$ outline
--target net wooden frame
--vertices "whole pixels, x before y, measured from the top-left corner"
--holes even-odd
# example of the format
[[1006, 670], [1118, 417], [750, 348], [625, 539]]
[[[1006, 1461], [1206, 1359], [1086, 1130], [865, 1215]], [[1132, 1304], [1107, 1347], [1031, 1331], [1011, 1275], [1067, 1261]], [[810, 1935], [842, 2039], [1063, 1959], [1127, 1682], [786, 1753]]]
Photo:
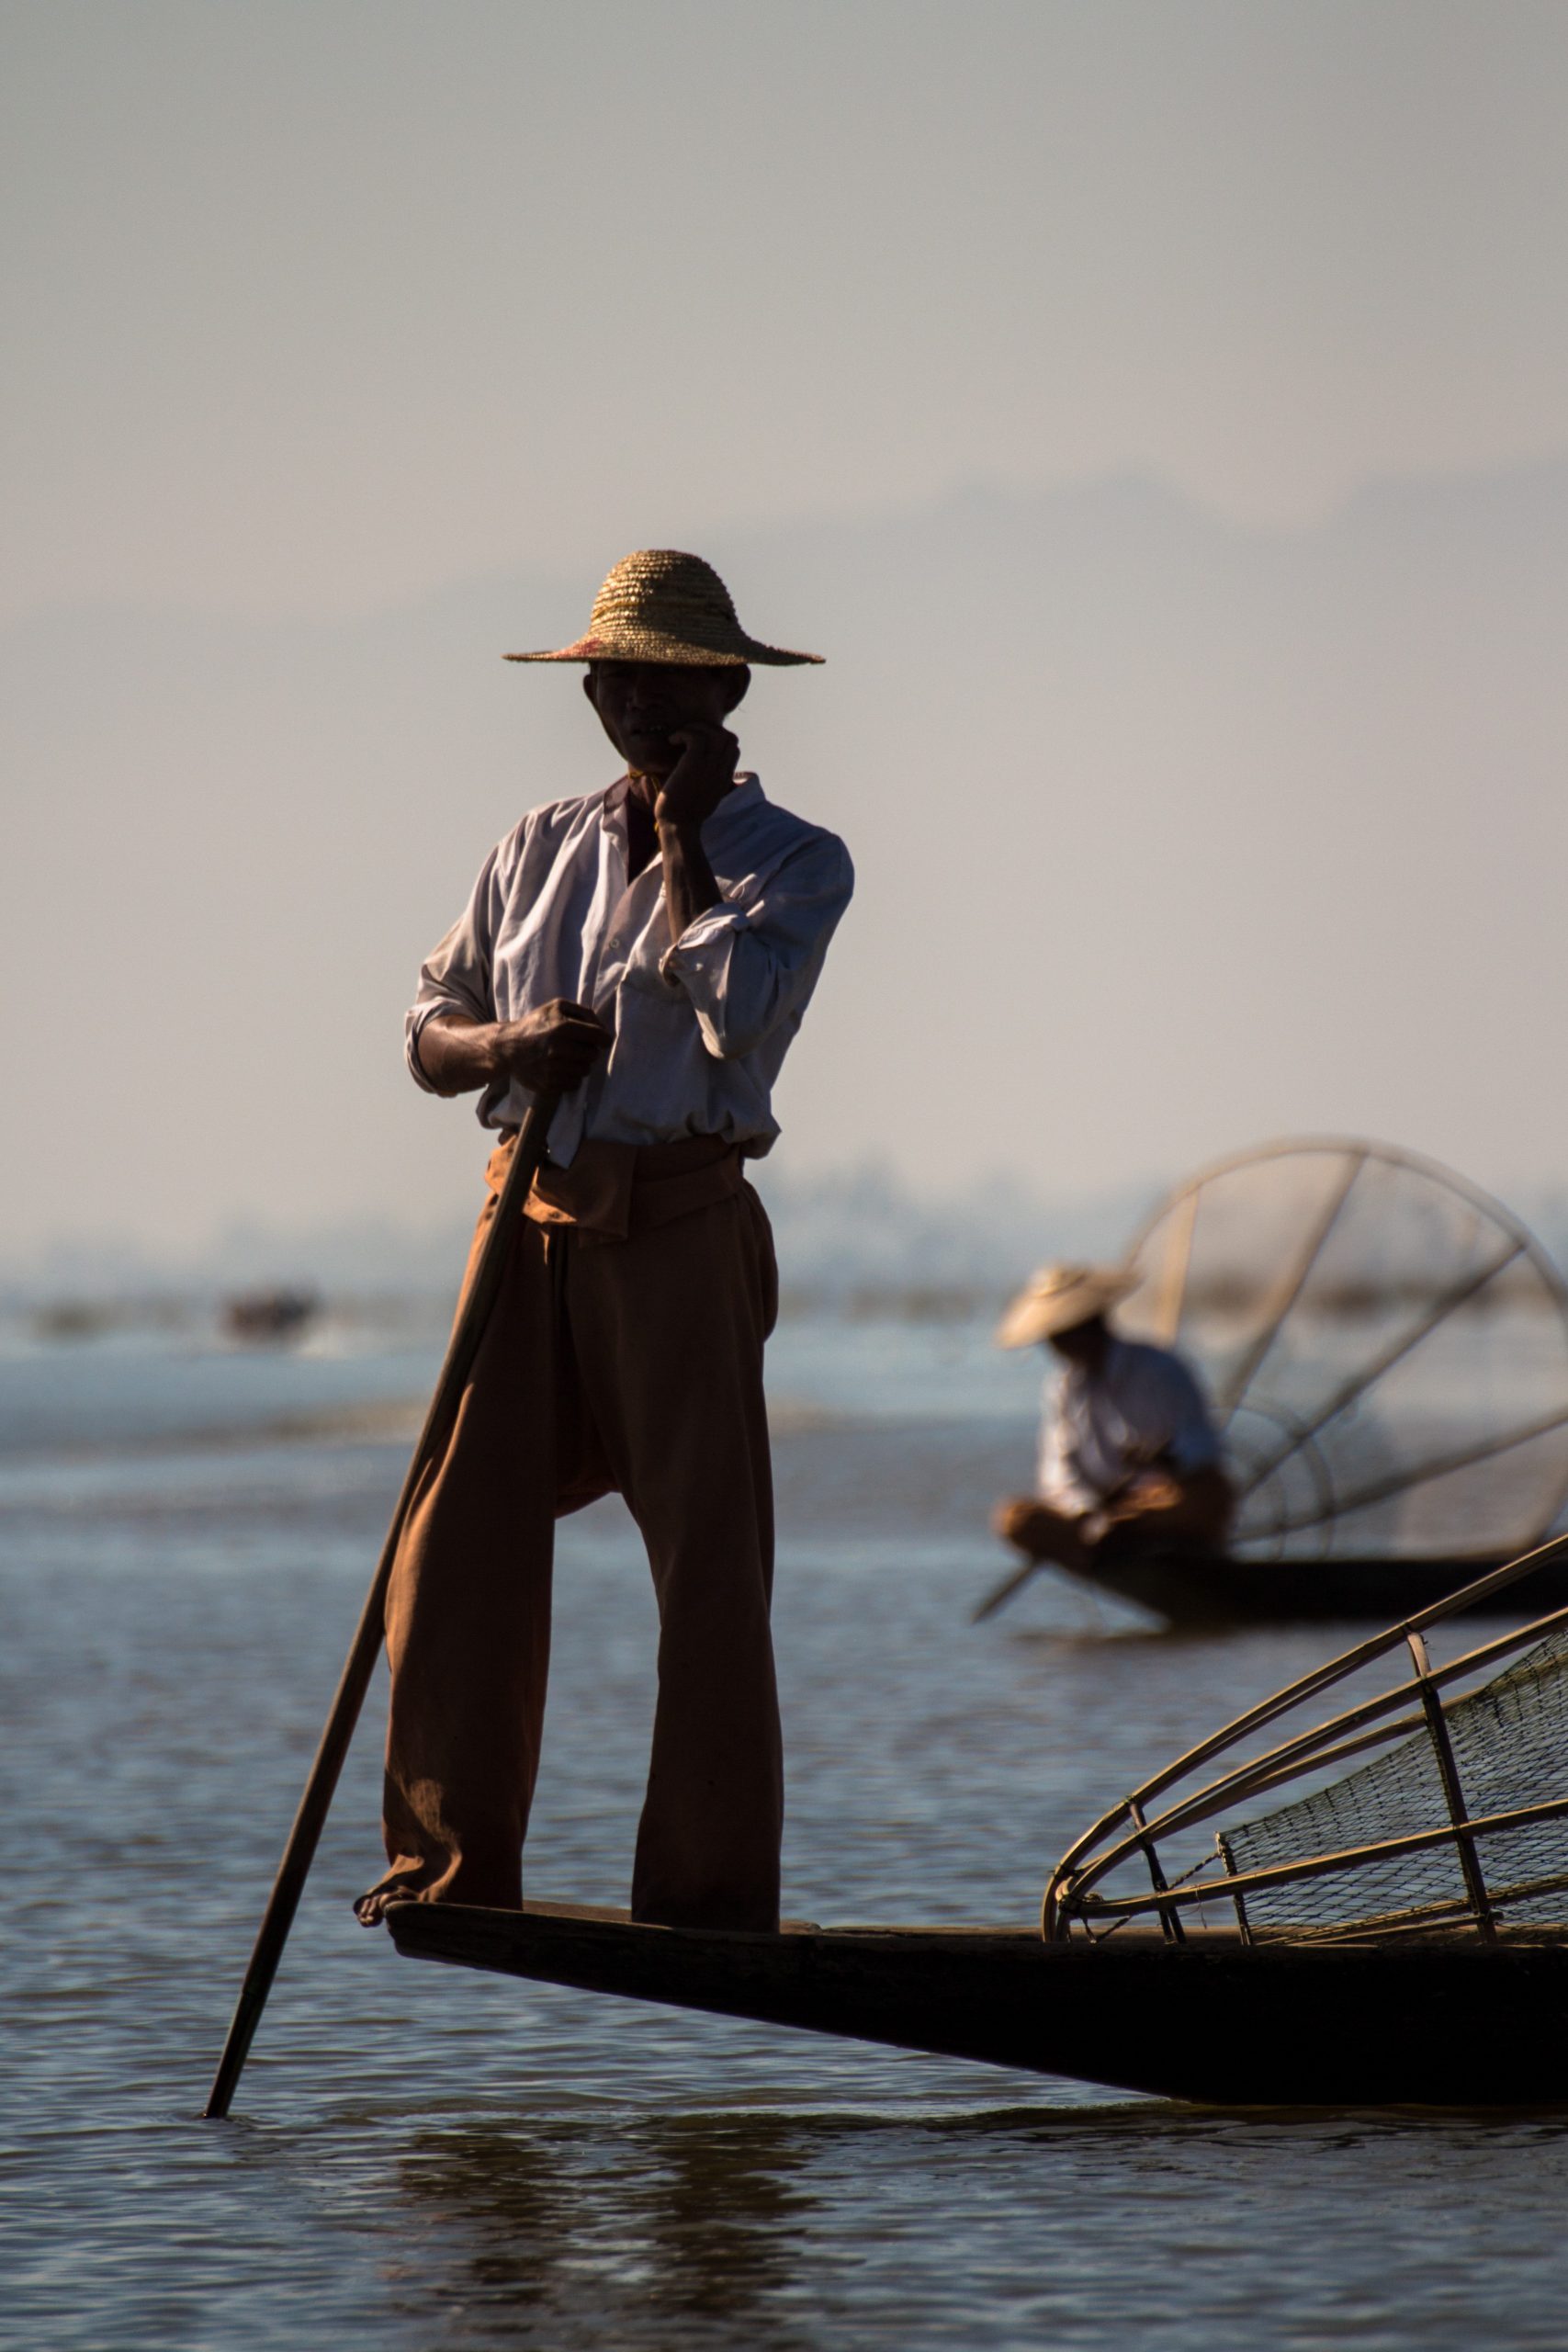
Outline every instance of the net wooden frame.
[[[1490, 1812], [1470, 1811], [1450, 1736], [1456, 1714], [1509, 1679], [1496, 1668], [1539, 1649], [1542, 1672], [1555, 1671], [1568, 1692], [1568, 1606], [1500, 1634], [1447, 1663], [1433, 1665], [1424, 1642], [1427, 1630], [1568, 1551], [1563, 1535], [1517, 1558], [1416, 1615], [1357, 1645], [1246, 1711], [1140, 1785], [1093, 1825], [1059, 1861], [1043, 1894], [1042, 1932], [1048, 1941], [1108, 1932], [1133, 1919], [1157, 1920], [1170, 1941], [1184, 1941], [1188, 1919], [1231, 1925], [1243, 1942], [1351, 1940], [1402, 1935], [1461, 1932], [1490, 1940], [1506, 1932], [1540, 1932], [1542, 1898], [1562, 1896], [1548, 1912], [1568, 1926], [1568, 1792]], [[1212, 1852], [1185, 1866], [1168, 1849], [1184, 1834], [1266, 1793], [1312, 1781], [1325, 1770], [1397, 1741], [1424, 1742], [1431, 1754], [1442, 1816], [1417, 1829], [1341, 1849], [1312, 1851], [1267, 1868], [1235, 1868], [1236, 1829], [1219, 1831]], [[1414, 1669], [1388, 1688], [1213, 1772], [1215, 1765], [1334, 1688], [1403, 1648]], [[1384, 1871], [1378, 1898], [1280, 1926], [1259, 1922], [1257, 1899], [1277, 1889], [1311, 1881], [1366, 1883], [1374, 1868]], [[1521, 1882], [1487, 1870], [1488, 1851], [1503, 1835], [1563, 1821], [1559, 1867]], [[1456, 1863], [1454, 1894], [1444, 1901], [1386, 1901], [1387, 1864], [1444, 1849]], [[1148, 1892], [1104, 1892], [1105, 1881], [1138, 1863], [1148, 1875]], [[1313, 1791], [1320, 1798], [1340, 1782]]]

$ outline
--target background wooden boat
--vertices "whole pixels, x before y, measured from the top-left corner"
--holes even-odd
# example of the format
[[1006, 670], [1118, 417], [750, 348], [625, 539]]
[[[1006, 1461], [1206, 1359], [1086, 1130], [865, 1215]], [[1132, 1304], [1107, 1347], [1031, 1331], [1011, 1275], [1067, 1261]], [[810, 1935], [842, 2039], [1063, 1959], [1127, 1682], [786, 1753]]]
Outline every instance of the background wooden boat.
[[[1149, 1219], [1127, 1251], [1137, 1283], [1117, 1312], [1118, 1329], [1179, 1351], [1204, 1378], [1238, 1498], [1229, 1560], [1097, 1565], [1082, 1577], [1180, 1624], [1400, 1617], [1462, 1588], [1487, 1568], [1540, 1544], [1568, 1509], [1568, 1285], [1540, 1243], [1500, 1203], [1438, 1164], [1364, 1138], [1281, 1139], [1215, 1164], [1178, 1189]], [[1568, 1569], [1554, 1568], [1494, 1605], [1534, 1614], [1568, 1600]], [[1028, 1573], [1001, 1581], [974, 1612], [978, 1623], [1022, 1588]]]
[[[1171, 1557], [1095, 1566], [1074, 1580], [1129, 1600], [1182, 1628], [1268, 1623], [1369, 1619], [1383, 1623], [1404, 1619], [1460, 1590], [1500, 1564], [1495, 1560], [1360, 1558], [1248, 1561]], [[1556, 1558], [1473, 1605], [1479, 1612], [1532, 1617], [1568, 1604], [1568, 1559]]]
[[1037, 1928], [793, 1926], [775, 1937], [640, 1927], [617, 1911], [530, 1905], [520, 1912], [408, 1903], [392, 1907], [386, 1921], [400, 1953], [503, 1974], [1165, 2096], [1219, 2104], [1422, 2104], [1495, 2108], [1568, 2104], [1568, 1938], [1506, 1934], [1489, 1945], [1462, 1938], [1357, 1944], [1243, 1944], [1235, 1932], [1193, 1928], [1180, 1945], [1138, 1925], [1099, 1941], [1044, 1942]]

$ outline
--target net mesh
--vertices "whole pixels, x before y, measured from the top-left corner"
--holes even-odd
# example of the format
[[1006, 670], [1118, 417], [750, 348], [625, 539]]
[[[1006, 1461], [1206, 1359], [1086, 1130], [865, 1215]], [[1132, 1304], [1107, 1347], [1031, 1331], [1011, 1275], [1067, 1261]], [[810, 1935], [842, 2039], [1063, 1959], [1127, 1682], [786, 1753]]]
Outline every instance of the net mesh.
[[1568, 1329], [1562, 1283], [1506, 1213], [1440, 1170], [1376, 1146], [1331, 1144], [1269, 1148], [1187, 1187], [1156, 1216], [1136, 1249], [1140, 1286], [1118, 1315], [1129, 1329], [1180, 1349], [1203, 1374], [1218, 1410], [1241, 1498], [1234, 1549], [1244, 1558], [1501, 1557], [1525, 1548], [1551, 1524], [1568, 1491]]
[[[1471, 1818], [1568, 1798], [1568, 1625], [1562, 1625], [1515, 1661], [1506, 1670], [1447, 1710], [1445, 1719], [1465, 1812]], [[1450, 1817], [1435, 1745], [1425, 1727], [1322, 1790], [1220, 1835], [1221, 1853], [1235, 1873], [1265, 1869], [1444, 1826]], [[1456, 1846], [1445, 1845], [1369, 1861], [1340, 1871], [1249, 1893], [1245, 1898], [1248, 1922], [1255, 1933], [1303, 1931], [1390, 1923], [1466, 1905], [1466, 1889]], [[1519, 1925], [1568, 1927], [1568, 1815], [1482, 1836], [1475, 1847], [1491, 1904], [1498, 1918]]]

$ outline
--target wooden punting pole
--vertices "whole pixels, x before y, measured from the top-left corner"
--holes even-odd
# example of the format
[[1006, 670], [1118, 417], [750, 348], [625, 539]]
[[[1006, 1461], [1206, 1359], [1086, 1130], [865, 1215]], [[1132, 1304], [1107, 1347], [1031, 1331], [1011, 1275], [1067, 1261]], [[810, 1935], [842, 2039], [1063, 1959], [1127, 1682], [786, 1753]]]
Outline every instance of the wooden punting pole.
[[382, 1550], [263, 1918], [204, 2113], [207, 2118], [226, 2118], [275, 1977], [370, 1681], [382, 1647], [386, 1597], [398, 1544], [423, 1466], [454, 1419], [496, 1296], [519, 1216], [544, 1153], [558, 1095], [541, 1095], [525, 1114], [488, 1234], [459, 1310], [422, 1432], [412, 1453]]

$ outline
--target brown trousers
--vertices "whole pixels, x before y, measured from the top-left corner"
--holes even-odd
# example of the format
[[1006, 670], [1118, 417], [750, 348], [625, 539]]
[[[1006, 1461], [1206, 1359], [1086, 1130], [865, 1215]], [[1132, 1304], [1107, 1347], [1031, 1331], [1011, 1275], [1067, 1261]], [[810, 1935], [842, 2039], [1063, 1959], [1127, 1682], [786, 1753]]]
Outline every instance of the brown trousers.
[[[386, 1615], [391, 1694], [383, 1809], [389, 1871], [356, 1907], [368, 1925], [389, 1901], [412, 1897], [513, 1908], [521, 1904], [521, 1855], [538, 1766], [548, 1660], [554, 1519], [608, 1491], [622, 1493], [647, 1544], [659, 1611], [658, 1691], [650, 1767], [632, 1871], [632, 1916], [661, 1924], [773, 1929], [778, 1918], [784, 1770], [770, 1627], [773, 1515], [761, 1354], [776, 1313], [776, 1271], [766, 1216], [731, 1154], [716, 1168], [713, 1146], [694, 1150], [670, 1146], [635, 1155], [637, 1182], [619, 1184], [622, 1239], [558, 1220], [560, 1212], [533, 1195], [449, 1437], [421, 1479], [395, 1562]], [[493, 1156], [469, 1272], [488, 1227], [509, 1146]]]

